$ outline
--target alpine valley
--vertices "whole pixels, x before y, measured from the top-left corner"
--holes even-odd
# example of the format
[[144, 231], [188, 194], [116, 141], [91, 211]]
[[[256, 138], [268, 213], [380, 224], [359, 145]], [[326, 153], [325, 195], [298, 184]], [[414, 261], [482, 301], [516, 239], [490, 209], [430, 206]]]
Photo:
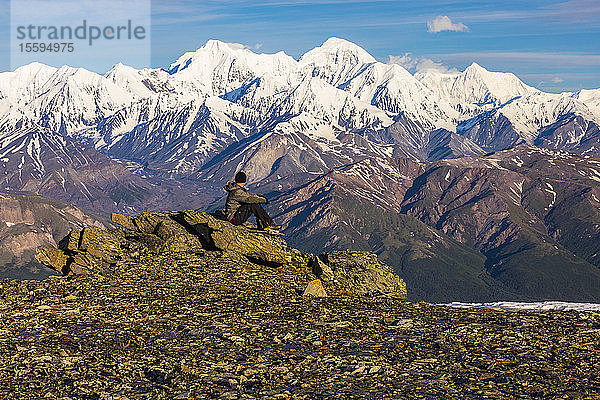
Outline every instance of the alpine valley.
[[[513, 74], [489, 71], [474, 62], [462, 72], [409, 72], [400, 65], [379, 62], [360, 46], [332, 37], [297, 60], [283, 53], [257, 55], [242, 45], [211, 40], [195, 52], [186, 53], [167, 68], [138, 70], [118, 63], [104, 75], [66, 66], [57, 69], [37, 62], [0, 75], [0, 249], [5, 252], [5, 276], [38, 277], [41, 273], [31, 260], [33, 247], [56, 243], [66, 226], [109, 226], [109, 212], [134, 213], [153, 210], [214, 209], [222, 207], [225, 183], [240, 169], [250, 176], [250, 188], [269, 197], [268, 210], [283, 227], [289, 244], [313, 254], [338, 249], [373, 250], [405, 280], [409, 299], [433, 301], [553, 300], [600, 302], [600, 89], [553, 94], [526, 85]], [[26, 237], [15, 251], [16, 235]]]

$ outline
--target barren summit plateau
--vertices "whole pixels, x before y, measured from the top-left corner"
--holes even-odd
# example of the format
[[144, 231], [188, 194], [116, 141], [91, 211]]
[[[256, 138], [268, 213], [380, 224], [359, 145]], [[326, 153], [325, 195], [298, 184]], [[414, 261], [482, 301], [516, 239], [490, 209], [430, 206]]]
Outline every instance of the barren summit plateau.
[[600, 395], [599, 312], [515, 312], [460, 309], [406, 301], [405, 283], [371, 253], [337, 251], [316, 257], [288, 247], [283, 238], [260, 233], [245, 227], [236, 227], [209, 214], [189, 211], [148, 213], [132, 217], [114, 213], [113, 221], [125, 229], [109, 230], [92, 227], [70, 233], [56, 249], [39, 249], [37, 259], [65, 274], [42, 281], [0, 281], [0, 393], [3, 398], [110, 399], [132, 399], [373, 398], [594, 398]]

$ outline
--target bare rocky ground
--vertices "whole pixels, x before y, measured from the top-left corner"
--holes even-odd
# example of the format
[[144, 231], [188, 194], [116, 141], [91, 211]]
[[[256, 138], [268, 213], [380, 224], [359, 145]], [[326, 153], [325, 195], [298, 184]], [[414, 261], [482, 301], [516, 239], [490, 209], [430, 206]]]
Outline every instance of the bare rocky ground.
[[[355, 398], [455, 398], [462, 399], [508, 398], [600, 398], [600, 314], [593, 312], [518, 312], [460, 309], [405, 301], [403, 289], [360, 291], [367, 283], [382, 282], [374, 278], [354, 285], [340, 260], [368, 259], [367, 254], [333, 253], [322, 257], [321, 268], [307, 268], [300, 262], [269, 263], [248, 255], [243, 247], [200, 249], [190, 242], [176, 250], [168, 237], [176, 231], [167, 214], [154, 215], [148, 229], [158, 240], [143, 239], [154, 247], [138, 248], [142, 220], [112, 219], [130, 227], [124, 231], [82, 230], [60, 245], [67, 258], [65, 277], [51, 277], [44, 281], [0, 281], [0, 397], [10, 399], [132, 399]], [[215, 243], [223, 247], [218, 235], [234, 228], [207, 219]], [[103, 261], [114, 238], [129, 256], [110, 254], [114, 262]], [[308, 283], [324, 286], [327, 298], [304, 295]], [[258, 243], [281, 244], [281, 238], [246, 232]], [[362, 272], [386, 273], [382, 266], [366, 265]], [[42, 257], [57, 254], [41, 251]], [[209, 218], [199, 213], [195, 219]]]

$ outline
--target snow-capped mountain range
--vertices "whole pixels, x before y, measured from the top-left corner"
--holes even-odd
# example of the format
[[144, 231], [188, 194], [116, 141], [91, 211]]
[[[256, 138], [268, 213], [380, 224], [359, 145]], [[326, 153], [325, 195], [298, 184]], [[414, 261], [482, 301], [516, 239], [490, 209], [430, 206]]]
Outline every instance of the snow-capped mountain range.
[[490, 72], [475, 63], [459, 73], [426, 72], [413, 75], [399, 65], [379, 62], [364, 49], [346, 40], [331, 38], [296, 60], [282, 52], [274, 54], [256, 54], [241, 45], [211, 40], [195, 52], [186, 53], [166, 69], [137, 69], [118, 64], [103, 76], [83, 69], [64, 66], [60, 68], [34, 63], [0, 74], [0, 155], [16, 151], [26, 152], [41, 172], [45, 161], [38, 158], [44, 141], [34, 140], [24, 147], [13, 141], [25, 128], [48, 132], [85, 144], [108, 156], [168, 177], [183, 177], [203, 181], [224, 181], [235, 171], [244, 167], [257, 182], [293, 185], [293, 176], [324, 173], [367, 157], [404, 157], [424, 161], [468, 155], [479, 155], [513, 146], [521, 142], [564, 149], [590, 155], [600, 155], [600, 89], [558, 94], [545, 93], [525, 84], [512, 73]]
[[[475, 63], [457, 73], [432, 72], [412, 74], [399, 65], [379, 62], [360, 46], [333, 37], [296, 60], [284, 53], [256, 54], [243, 46], [211, 40], [195, 52], [186, 53], [165, 69], [135, 69], [118, 63], [105, 75], [66, 66], [56, 68], [36, 63], [0, 75], [0, 192], [24, 192], [70, 203], [102, 215], [115, 211], [129, 214], [160, 209], [222, 208], [223, 185], [240, 169], [247, 171], [252, 188], [271, 199], [266, 209], [283, 227], [287, 240], [306, 251], [319, 253], [326, 249], [374, 250], [404, 278], [413, 298], [441, 301], [544, 300], [598, 301], [600, 282], [600, 157], [600, 111], [600, 89], [558, 94], [545, 93], [520, 81], [514, 74], [488, 71]], [[14, 220], [4, 230], [13, 236], [25, 229]]]

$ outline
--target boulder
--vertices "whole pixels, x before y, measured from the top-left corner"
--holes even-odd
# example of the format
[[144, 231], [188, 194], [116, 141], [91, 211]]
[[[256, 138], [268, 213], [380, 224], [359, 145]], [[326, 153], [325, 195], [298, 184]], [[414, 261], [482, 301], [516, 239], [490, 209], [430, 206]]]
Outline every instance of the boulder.
[[50, 248], [37, 248], [35, 251], [35, 258], [41, 263], [65, 275], [68, 273], [68, 268], [69, 256], [62, 251], [58, 249]]
[[121, 231], [117, 230], [105, 230], [94, 227], [89, 227], [83, 229], [80, 233], [78, 246], [78, 250], [103, 260], [109, 263], [113, 263], [125, 257], [131, 247]]
[[219, 219], [208, 213], [193, 211], [185, 211], [180, 216], [181, 220], [192, 230], [201, 237], [204, 238], [205, 244], [208, 248], [213, 247], [219, 250], [228, 251], [233, 251], [244, 255], [249, 258], [268, 265], [281, 265], [290, 262], [292, 257], [290, 249], [285, 241], [282, 237], [259, 231], [243, 226], [236, 226], [225, 220]]
[[59, 249], [63, 250], [68, 253], [71, 252], [75, 252], [79, 250], [79, 243], [81, 235], [81, 231], [72, 230], [66, 237], [64, 237], [58, 244]]
[[156, 226], [155, 231], [155, 235], [162, 239], [163, 243], [159, 251], [160, 253], [169, 252], [177, 253], [180, 252], [186, 252], [190, 251], [195, 252], [201, 251], [203, 247], [202, 243], [198, 236], [187, 231], [182, 225], [170, 218], [168, 219], [162, 219]]
[[112, 222], [129, 230], [136, 230], [136, 226], [135, 226], [133, 218], [130, 217], [122, 214], [116, 213], [111, 213], [111, 218]]
[[331, 281], [335, 280], [335, 275], [332, 270], [330, 266], [323, 262], [320, 257], [313, 256], [309, 262], [309, 266], [313, 274], [320, 279], [327, 281]]
[[327, 294], [325, 290], [321, 281], [321, 280], [317, 279], [308, 283], [308, 284], [303, 293], [303, 296], [323, 297], [327, 297]]
[[367, 252], [334, 251], [325, 253], [317, 257], [289, 247], [283, 237], [256, 230], [251, 224], [236, 226], [210, 213], [195, 211], [166, 211], [141, 214], [133, 218], [122, 214], [112, 214], [111, 220], [125, 228], [108, 230], [91, 227], [78, 231], [73, 231], [59, 243], [59, 249], [37, 249], [36, 256], [38, 261], [66, 275], [91, 274], [112, 275], [121, 261], [138, 260], [143, 254], [147, 256], [183, 253], [183, 257], [177, 255], [185, 261], [185, 253], [203, 254], [213, 252], [243, 268], [259, 265], [274, 268], [286, 268], [303, 275], [304, 279], [314, 277], [303, 292], [307, 296], [324, 297], [330, 294], [353, 294], [358, 295], [382, 293], [406, 299], [406, 288], [404, 283], [389, 266], [381, 263], [375, 254]]
[[362, 295], [367, 294], [386, 294], [406, 298], [406, 286], [403, 280], [399, 276], [395, 274], [392, 268], [380, 262], [374, 253], [366, 252], [338, 251], [330, 251], [322, 254], [319, 258], [330, 267], [335, 279], [340, 287], [351, 292]]

